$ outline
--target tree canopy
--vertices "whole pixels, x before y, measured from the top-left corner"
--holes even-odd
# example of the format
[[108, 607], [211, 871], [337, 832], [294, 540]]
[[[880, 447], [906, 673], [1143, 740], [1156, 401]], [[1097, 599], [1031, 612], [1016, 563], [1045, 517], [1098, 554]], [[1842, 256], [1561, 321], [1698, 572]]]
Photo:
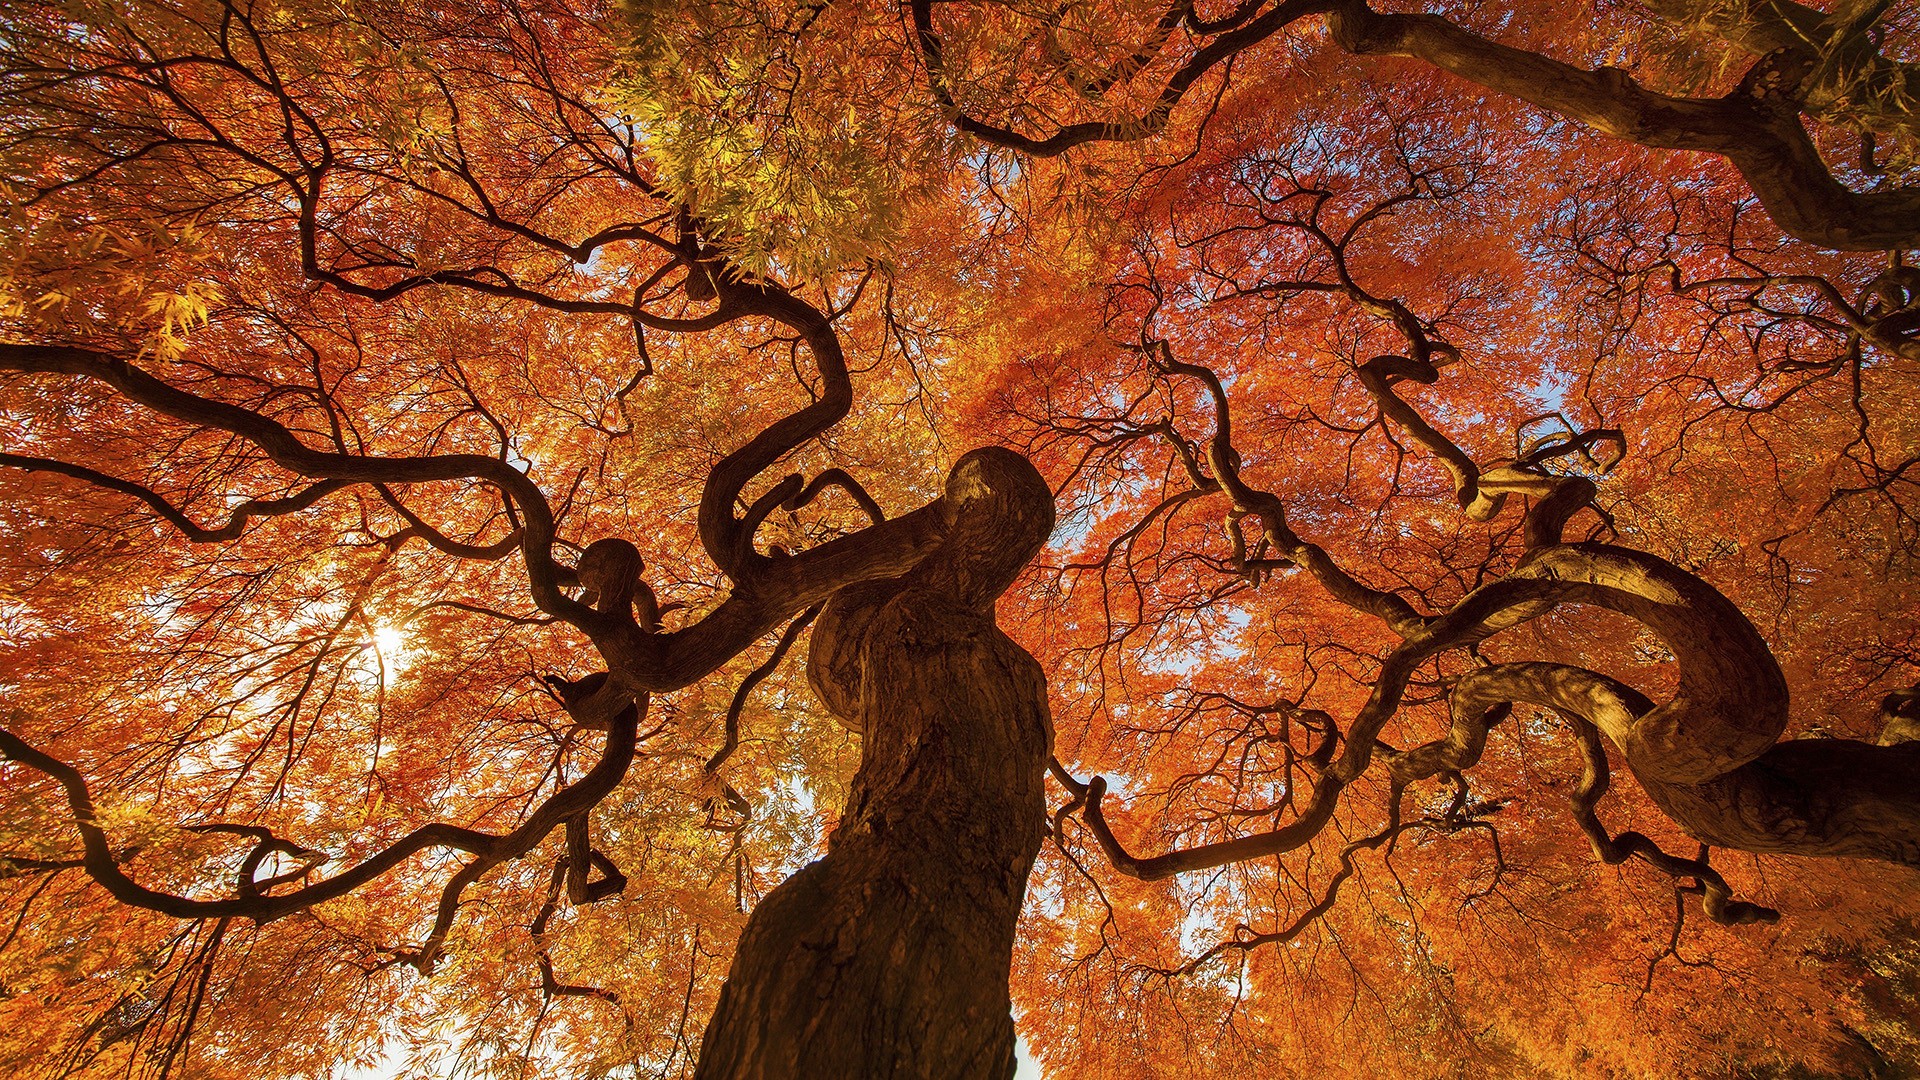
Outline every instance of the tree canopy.
[[1896, 1077], [1920, 1072], [1920, 227], [1920, 6], [1884, 0], [1380, 5], [1354, 0], [786, 3], [779, 0], [7, 0], [0, 63], [0, 1067], [16, 1076], [778, 1076], [802, 1030], [854, 1074], [1004, 1076], [1016, 1028], [1039, 1066], [1058, 1076]]

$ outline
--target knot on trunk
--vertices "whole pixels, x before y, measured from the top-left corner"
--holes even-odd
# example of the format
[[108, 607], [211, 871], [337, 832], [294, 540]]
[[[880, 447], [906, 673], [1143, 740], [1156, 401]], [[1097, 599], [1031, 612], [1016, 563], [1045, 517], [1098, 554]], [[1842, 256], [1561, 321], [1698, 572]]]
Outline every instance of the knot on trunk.
[[941, 504], [947, 533], [940, 547], [903, 580], [906, 584], [942, 593], [961, 603], [990, 612], [995, 599], [1009, 587], [1051, 534], [1055, 518], [1053, 492], [1034, 466], [1021, 454], [1002, 447], [984, 447], [965, 454], [950, 471]]
[[991, 624], [994, 600], [1009, 587], [1051, 533], [1055, 518], [1052, 490], [1031, 463], [1019, 453], [1002, 447], [985, 447], [968, 452], [953, 466], [938, 504], [944, 533], [941, 544], [914, 569], [901, 577], [864, 582], [840, 590], [824, 608], [809, 646], [808, 679], [824, 704], [851, 730], [865, 730], [859, 711], [867, 632], [880, 608], [902, 592], [916, 590], [931, 593], [957, 606], [957, 616], [971, 610]]

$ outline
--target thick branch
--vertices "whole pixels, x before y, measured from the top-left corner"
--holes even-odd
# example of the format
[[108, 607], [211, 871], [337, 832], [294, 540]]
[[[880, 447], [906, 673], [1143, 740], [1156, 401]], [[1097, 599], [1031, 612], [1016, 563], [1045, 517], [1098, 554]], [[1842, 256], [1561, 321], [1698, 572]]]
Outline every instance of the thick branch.
[[759, 558], [748, 551], [743, 527], [733, 510], [747, 484], [794, 450], [832, 427], [847, 415], [852, 405], [852, 387], [842, 347], [827, 315], [784, 290], [770, 284], [737, 282], [723, 279], [718, 284], [722, 310], [732, 319], [756, 315], [774, 320], [799, 332], [814, 360], [820, 379], [818, 395], [811, 404], [774, 422], [715, 465], [702, 492], [698, 518], [701, 541], [710, 559], [731, 577], [739, 580]]
[[1808, 242], [1842, 250], [1884, 250], [1920, 244], [1920, 187], [1858, 194], [1839, 183], [1820, 157], [1799, 118], [1794, 94], [1811, 65], [1803, 60], [1773, 67], [1764, 61], [1732, 95], [1717, 99], [1680, 98], [1648, 91], [1619, 69], [1588, 70], [1480, 37], [1436, 15], [1377, 14], [1361, 0], [1349, 0], [1330, 17], [1336, 41], [1355, 54], [1415, 57], [1485, 88], [1510, 95], [1608, 134], [1651, 147], [1703, 151], [1723, 155], [1737, 167], [1781, 230]]
[[[1838, 11], [1831, 15], [1791, 0], [1742, 0], [1733, 4], [1708, 0], [1643, 0], [1646, 7], [1661, 17], [1690, 28], [1699, 27], [1757, 57], [1784, 50], [1798, 56], [1821, 60], [1803, 92], [1807, 107], [1813, 114], [1856, 119], [1870, 128], [1920, 137], [1920, 114], [1913, 110], [1920, 101], [1920, 65], [1889, 59], [1870, 39], [1864, 26], [1855, 25]], [[1874, 5], [1840, 5], [1844, 8], [1864, 6], [1877, 15]]]

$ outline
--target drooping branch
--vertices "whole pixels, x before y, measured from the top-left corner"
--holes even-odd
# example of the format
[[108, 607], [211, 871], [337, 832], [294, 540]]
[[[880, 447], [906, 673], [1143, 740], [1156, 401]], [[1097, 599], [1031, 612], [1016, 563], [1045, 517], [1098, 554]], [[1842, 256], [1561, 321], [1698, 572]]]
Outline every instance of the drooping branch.
[[[1341, 279], [1331, 287], [1399, 327], [1413, 355], [1380, 357], [1359, 367], [1362, 382], [1386, 415], [1452, 471], [1461, 507], [1473, 518], [1492, 518], [1507, 493], [1532, 497], [1524, 528], [1526, 555], [1507, 577], [1468, 596], [1444, 615], [1406, 624], [1406, 642], [1387, 658], [1369, 701], [1350, 726], [1345, 754], [1314, 782], [1312, 798], [1291, 823], [1272, 831], [1142, 859], [1125, 852], [1101, 816], [1099, 779], [1089, 788], [1085, 817], [1117, 868], [1146, 878], [1297, 849], [1327, 824], [1342, 788], [1381, 756], [1399, 784], [1472, 766], [1488, 726], [1515, 702], [1555, 707], [1582, 734], [1590, 723], [1620, 747], [1643, 784], [1670, 816], [1705, 842], [1747, 850], [1859, 856], [1911, 863], [1920, 840], [1920, 778], [1914, 756], [1838, 739], [1777, 743], [1786, 719], [1786, 685], [1767, 645], [1740, 611], [1707, 583], [1650, 555], [1621, 548], [1561, 544], [1569, 517], [1592, 505], [1596, 486], [1585, 477], [1548, 474], [1544, 463], [1606, 442], [1625, 443], [1616, 429], [1573, 432], [1521, 446], [1519, 459], [1484, 469], [1394, 390], [1396, 382], [1433, 383], [1440, 371], [1425, 358], [1444, 344], [1402, 303], [1369, 295], [1345, 270], [1345, 245], [1310, 221], [1298, 225], [1319, 236]], [[1658, 705], [1595, 674], [1548, 665], [1508, 665], [1470, 675], [1456, 692], [1451, 736], [1403, 755], [1376, 743], [1381, 726], [1394, 714], [1413, 668], [1439, 652], [1462, 648], [1567, 603], [1596, 605], [1625, 614], [1655, 632], [1674, 654], [1682, 676], [1674, 699]], [[1764, 917], [1767, 909], [1738, 904], [1704, 860], [1679, 860], [1636, 834], [1609, 837], [1592, 810], [1607, 786], [1601, 774], [1590, 775], [1574, 808], [1598, 855], [1611, 863], [1634, 855], [1677, 877], [1692, 877], [1711, 916], [1724, 922]], [[1252, 503], [1231, 438], [1223, 384], [1201, 365], [1173, 365], [1163, 344], [1161, 370], [1202, 380], [1219, 418], [1206, 458], [1220, 489], [1246, 489], [1235, 501]], [[1215, 485], [1176, 435], [1168, 435], [1198, 489]], [[1237, 562], [1249, 562], [1250, 546], [1239, 533], [1243, 510], [1228, 519]], [[1288, 547], [1269, 531], [1268, 544], [1284, 554]], [[1904, 303], [1904, 291], [1885, 303]]]
[[1653, 703], [1631, 688], [1596, 673], [1565, 665], [1546, 663], [1506, 663], [1475, 670], [1458, 680], [1449, 700], [1453, 724], [1447, 737], [1404, 752], [1380, 749], [1397, 789], [1439, 775], [1459, 776], [1479, 762], [1489, 729], [1503, 720], [1520, 703], [1550, 708], [1569, 722], [1582, 749], [1583, 773], [1569, 798], [1574, 817], [1600, 861], [1613, 866], [1635, 856], [1674, 878], [1693, 877], [1699, 885], [1682, 887], [1701, 893], [1703, 910], [1718, 923], [1734, 924], [1777, 919], [1777, 911], [1734, 900], [1726, 881], [1703, 861], [1671, 856], [1639, 832], [1611, 835], [1600, 822], [1595, 808], [1609, 788], [1609, 767], [1598, 734], [1603, 730], [1618, 744], [1625, 744], [1635, 723], [1654, 708]]
[[562, 982], [556, 975], [551, 955], [547, 947], [548, 925], [558, 909], [564, 883], [574, 875], [570, 856], [564, 855], [556, 860], [550, 878], [546, 896], [534, 919], [529, 925], [529, 935], [537, 945], [536, 957], [541, 975], [541, 992], [549, 997], [582, 997], [603, 1000], [626, 1012], [617, 992], [600, 987]]
[[1453, 479], [1456, 499], [1469, 520], [1488, 521], [1498, 516], [1509, 496], [1518, 495], [1534, 499], [1526, 523], [1525, 545], [1531, 549], [1558, 542], [1570, 517], [1591, 505], [1596, 490], [1585, 477], [1552, 475], [1540, 466], [1544, 460], [1581, 449], [1603, 440], [1623, 442], [1622, 433], [1612, 428], [1579, 433], [1559, 444], [1544, 446], [1518, 460], [1483, 468], [1393, 389], [1402, 380], [1429, 385], [1439, 378], [1438, 368], [1414, 358], [1388, 355], [1375, 357], [1356, 368], [1361, 382], [1385, 415], [1392, 420], [1415, 442], [1441, 462]]
[[1417, 830], [1447, 833], [1469, 828], [1492, 829], [1491, 823], [1463, 816], [1463, 799], [1457, 799], [1444, 815], [1424, 817], [1410, 821], [1399, 821], [1397, 800], [1385, 828], [1342, 845], [1337, 857], [1338, 867], [1320, 887], [1320, 895], [1286, 925], [1269, 931], [1257, 931], [1245, 923], [1236, 925], [1230, 937], [1209, 947], [1175, 968], [1160, 969], [1155, 972], [1170, 978], [1190, 974], [1228, 953], [1245, 953], [1267, 945], [1286, 944], [1297, 939], [1334, 907], [1344, 886], [1358, 870], [1357, 855], [1393, 844], [1402, 836]]
[[375, 488], [390, 507], [408, 523], [410, 529], [435, 549], [458, 558], [485, 561], [492, 561], [503, 557], [518, 548], [523, 535], [521, 530], [517, 528], [490, 544], [476, 544], [453, 539], [413, 513], [386, 484], [376, 484]]
[[710, 775], [716, 773], [738, 747], [741, 714], [749, 696], [755, 688], [776, 670], [797, 639], [800, 633], [818, 615], [818, 608], [810, 608], [787, 626], [766, 659], [743, 678], [730, 703], [724, 721], [724, 737], [721, 745], [705, 764], [705, 771]]
[[1727, 925], [1777, 921], [1780, 913], [1773, 908], [1734, 899], [1730, 885], [1706, 862], [1707, 848], [1703, 844], [1699, 859], [1689, 859], [1668, 854], [1646, 836], [1633, 830], [1612, 836], [1597, 816], [1595, 808], [1610, 786], [1610, 769], [1598, 729], [1574, 713], [1561, 713], [1576, 733], [1581, 750], [1582, 774], [1568, 798], [1577, 824], [1586, 836], [1597, 858], [1609, 865], [1618, 865], [1633, 856], [1676, 879], [1694, 877], [1696, 885], [1676, 885], [1679, 893], [1698, 892], [1703, 910], [1716, 924]]
[[[0, 754], [55, 779], [62, 789], [69, 816], [83, 843], [83, 870], [119, 902], [181, 918], [245, 918], [264, 923], [345, 895], [380, 877], [424, 849], [441, 848], [465, 852], [475, 856], [449, 881], [426, 944], [407, 958], [430, 967], [457, 914], [459, 891], [497, 864], [524, 855], [567, 820], [590, 809], [617, 786], [632, 761], [637, 743], [640, 708], [630, 707], [613, 720], [600, 759], [577, 780], [555, 791], [509, 833], [493, 834], [439, 822], [421, 826], [369, 858], [340, 873], [281, 894], [267, 893], [270, 882], [254, 882], [250, 874], [231, 898], [203, 899], [155, 891], [137, 882], [121, 867], [125, 852], [116, 852], [101, 824], [86, 781], [77, 769], [34, 747], [7, 730], [0, 729]], [[254, 868], [283, 842], [257, 841], [247, 863]], [[305, 859], [316, 853], [292, 847]]]
[[1920, 360], [1920, 269], [1906, 265], [1897, 253], [1890, 266], [1869, 282], [1858, 297], [1850, 301], [1830, 279], [1819, 275], [1774, 273], [1724, 274], [1687, 281], [1677, 263], [1665, 258], [1645, 268], [1644, 274], [1664, 273], [1675, 295], [1700, 297], [1702, 303], [1713, 304], [1712, 294], [1732, 290], [1752, 309], [1775, 317], [1785, 314], [1762, 299], [1770, 292], [1800, 290], [1818, 297], [1832, 312], [1832, 316], [1797, 315], [1816, 327], [1845, 330], [1856, 346], [1860, 341], [1907, 360]]
[[[1363, 231], [1409, 202], [1457, 195], [1459, 184], [1445, 180], [1446, 169], [1418, 167], [1403, 151], [1400, 158], [1404, 187], [1357, 212], [1343, 228], [1324, 221], [1333, 193], [1295, 180], [1291, 190], [1273, 196], [1261, 188], [1261, 225], [1305, 236], [1325, 258], [1328, 270], [1312, 277], [1269, 280], [1227, 292], [1226, 300], [1311, 290], [1342, 295], [1361, 310], [1390, 325], [1405, 342], [1406, 355], [1382, 354], [1354, 366], [1355, 374], [1384, 417], [1435, 458], [1450, 475], [1458, 503], [1470, 520], [1487, 521], [1497, 517], [1510, 495], [1522, 495], [1537, 501], [1527, 523], [1527, 547], [1557, 543], [1567, 519], [1592, 502], [1591, 485], [1584, 479], [1552, 475], [1542, 465], [1551, 459], [1579, 452], [1596, 465], [1590, 448], [1603, 441], [1625, 446], [1623, 433], [1608, 428], [1576, 432], [1523, 449], [1518, 459], [1483, 466], [1394, 389], [1405, 382], [1428, 387], [1440, 380], [1442, 367], [1460, 362], [1463, 356], [1434, 323], [1421, 317], [1408, 302], [1362, 285], [1349, 257]], [[1308, 209], [1278, 217], [1273, 210], [1304, 195]], [[1181, 373], [1218, 382], [1202, 365], [1190, 365]], [[1224, 410], [1224, 395], [1210, 386], [1217, 413]], [[1242, 542], [1235, 531], [1236, 555]]]
[[[1033, 136], [972, 116], [956, 102], [942, 40], [932, 22], [933, 0], [913, 0], [911, 7], [915, 35], [936, 101], [958, 129], [986, 142], [1038, 156], [1054, 156], [1081, 145], [1099, 141], [1132, 140], [1159, 133], [1188, 90], [1206, 74], [1245, 49], [1267, 39], [1302, 18], [1331, 10], [1339, 0], [1284, 0], [1254, 17], [1227, 20], [1233, 25], [1212, 27], [1219, 35], [1198, 50], [1168, 77], [1154, 104], [1143, 114], [1127, 120], [1086, 122], [1067, 125], [1045, 135]], [[1189, 5], [1181, 16], [1185, 20], [1199, 20]], [[1261, 3], [1246, 10], [1259, 10]]]
[[1375, 754], [1375, 742], [1415, 667], [1440, 652], [1467, 647], [1566, 604], [1598, 606], [1630, 617], [1659, 636], [1676, 658], [1680, 677], [1674, 698], [1641, 713], [1594, 721], [1619, 745], [1642, 778], [1690, 784], [1722, 775], [1756, 758], [1774, 744], [1786, 722], [1787, 687], [1769, 648], [1738, 608], [1705, 582], [1653, 555], [1601, 544], [1563, 544], [1532, 550], [1507, 576], [1473, 592], [1387, 656], [1371, 697], [1349, 729], [1347, 748], [1329, 771], [1351, 779], [1363, 773]]
[[218, 543], [238, 539], [253, 518], [280, 516], [299, 512], [313, 506], [328, 495], [351, 485], [349, 480], [329, 479], [310, 485], [291, 495], [272, 499], [246, 499], [233, 507], [222, 525], [210, 528], [201, 526], [162, 495], [146, 486], [106, 474], [86, 466], [47, 458], [0, 452], [0, 464], [32, 472], [47, 472], [82, 480], [94, 486], [132, 496], [145, 504], [194, 543]]
[[419, 483], [455, 480], [478, 481], [492, 485], [509, 498], [525, 519], [520, 541], [534, 602], [543, 610], [582, 627], [591, 624], [595, 613], [560, 593], [557, 567], [552, 558], [556, 522], [545, 496], [528, 476], [498, 458], [475, 454], [449, 454], [418, 457], [386, 457], [314, 450], [281, 424], [258, 412], [177, 389], [121, 358], [81, 348], [0, 343], [0, 370], [79, 376], [102, 382], [132, 401], [188, 424], [235, 433], [260, 449], [274, 463], [294, 473], [335, 483]]
[[1426, 621], [1401, 596], [1363, 584], [1333, 561], [1322, 548], [1299, 537], [1287, 524], [1284, 506], [1275, 494], [1251, 487], [1241, 476], [1241, 456], [1233, 445], [1231, 418], [1225, 390], [1217, 375], [1206, 367], [1175, 360], [1165, 342], [1160, 344], [1159, 368], [1167, 373], [1195, 378], [1205, 386], [1214, 406], [1214, 431], [1207, 444], [1207, 461], [1214, 481], [1233, 503], [1227, 526], [1244, 563], [1245, 541], [1239, 530], [1239, 519], [1252, 515], [1261, 523], [1266, 539], [1281, 560], [1307, 569], [1334, 598], [1354, 609], [1375, 616], [1401, 636], [1411, 638]]

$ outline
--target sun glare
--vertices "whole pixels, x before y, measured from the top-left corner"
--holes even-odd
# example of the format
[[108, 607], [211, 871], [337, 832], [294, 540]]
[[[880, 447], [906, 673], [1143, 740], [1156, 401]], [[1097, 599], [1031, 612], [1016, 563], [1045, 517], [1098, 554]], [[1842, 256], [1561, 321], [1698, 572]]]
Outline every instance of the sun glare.
[[371, 635], [372, 651], [363, 655], [364, 665], [363, 677], [377, 681], [398, 676], [406, 670], [413, 658], [409, 637], [402, 628], [384, 623], [374, 623]]
[[376, 648], [390, 661], [403, 651], [406, 641], [404, 633], [396, 627], [381, 625], [374, 630], [373, 638]]

